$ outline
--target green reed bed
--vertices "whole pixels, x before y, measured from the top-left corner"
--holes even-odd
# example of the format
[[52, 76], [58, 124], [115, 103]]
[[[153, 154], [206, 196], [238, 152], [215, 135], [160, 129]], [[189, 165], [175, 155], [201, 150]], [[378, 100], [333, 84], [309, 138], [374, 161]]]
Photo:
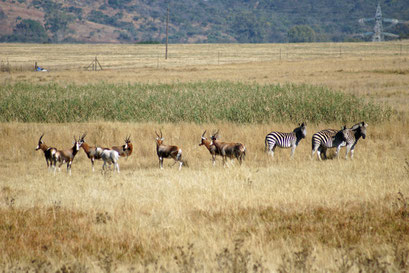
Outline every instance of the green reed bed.
[[392, 113], [391, 107], [377, 104], [359, 97], [339, 92], [320, 86], [287, 84], [283, 85], [266, 85], [208, 81], [209, 82], [163, 84], [110, 84], [104, 83], [89, 85], [66, 85], [50, 84], [46, 85], [26, 83], [20, 83], [0, 86], [0, 122], [7, 122], [15, 121], [22, 122], [84, 122], [100, 120], [109, 121], [138, 122], [193, 122], [198, 123], [218, 121], [225, 121], [239, 123], [294, 122], [354, 122], [362, 120], [373, 122], [391, 119]]

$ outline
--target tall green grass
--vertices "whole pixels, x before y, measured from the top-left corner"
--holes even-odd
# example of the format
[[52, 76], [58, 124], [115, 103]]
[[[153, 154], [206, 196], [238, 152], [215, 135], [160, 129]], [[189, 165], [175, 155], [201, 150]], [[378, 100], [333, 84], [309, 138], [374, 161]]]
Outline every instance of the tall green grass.
[[381, 121], [390, 119], [392, 112], [390, 107], [379, 105], [359, 97], [331, 90], [325, 87], [319, 86], [287, 84], [283, 85], [265, 85], [210, 81], [206, 82], [163, 84], [111, 84], [103, 83], [92, 85], [66, 85], [50, 84], [46, 85], [23, 83], [0, 86], [0, 122], [7, 122], [15, 121], [22, 122], [84, 122], [100, 120], [109, 121], [138, 122], [193, 122], [198, 123], [218, 121], [225, 121], [239, 123], [294, 122], [306, 121], [315, 123], [322, 122], [332, 122]]

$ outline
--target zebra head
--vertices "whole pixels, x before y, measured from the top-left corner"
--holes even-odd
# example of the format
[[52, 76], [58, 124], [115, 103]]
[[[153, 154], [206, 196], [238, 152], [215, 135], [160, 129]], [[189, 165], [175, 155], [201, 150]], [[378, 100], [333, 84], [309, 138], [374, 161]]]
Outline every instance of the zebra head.
[[360, 134], [361, 134], [363, 139], [367, 138], [366, 137], [366, 129], [368, 126], [369, 125], [364, 122], [361, 122], [359, 130], [360, 130]]
[[355, 132], [359, 138], [361, 135], [364, 140], [366, 137], [366, 129], [368, 126], [368, 124], [363, 121], [363, 122], [358, 123], [351, 127], [351, 130]]
[[304, 123], [298, 125], [300, 126], [296, 128], [292, 131], [296, 133], [297, 138], [301, 139], [306, 137], [307, 133], [306, 127], [306, 123], [302, 122]]

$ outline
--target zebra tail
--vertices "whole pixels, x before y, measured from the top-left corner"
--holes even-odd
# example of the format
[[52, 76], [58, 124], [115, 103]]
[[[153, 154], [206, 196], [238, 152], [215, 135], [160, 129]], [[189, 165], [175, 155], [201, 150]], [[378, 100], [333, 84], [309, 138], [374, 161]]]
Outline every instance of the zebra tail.
[[268, 150], [268, 142], [266, 137], [265, 139], [265, 152], [269, 151]]

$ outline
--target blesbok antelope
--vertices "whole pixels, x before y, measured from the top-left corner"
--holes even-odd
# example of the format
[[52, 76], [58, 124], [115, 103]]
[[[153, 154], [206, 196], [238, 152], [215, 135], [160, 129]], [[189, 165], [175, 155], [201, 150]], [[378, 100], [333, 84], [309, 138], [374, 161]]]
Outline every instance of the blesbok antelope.
[[177, 146], [171, 145], [167, 145], [163, 144], [164, 139], [162, 133], [162, 131], [160, 131], [160, 135], [155, 131], [157, 137], [156, 140], [156, 149], [159, 160], [159, 163], [160, 169], [163, 169], [163, 159], [166, 158], [172, 158], [176, 161], [174, 162], [179, 162], [179, 170], [181, 170], [183, 164], [182, 157], [182, 150]]
[[47, 167], [50, 171], [50, 168], [54, 167], [55, 169], [56, 164], [53, 158], [53, 156], [57, 151], [57, 149], [52, 147], [48, 147], [42, 140], [44, 133], [40, 136], [36, 149], [35, 149], [36, 151], [40, 149], [44, 152], [45, 159], [47, 164]]
[[[67, 163], [67, 171], [71, 176], [71, 166], [75, 156], [78, 152], [81, 146], [82, 146], [82, 142], [74, 137], [74, 144], [72, 148], [71, 149], [61, 150], [57, 150], [57, 152], [53, 155], [53, 159], [54, 161], [59, 163], [58, 168], [59, 170], [61, 166], [61, 165], [65, 163]], [[55, 173], [55, 169], [54, 167], [54, 171]]]
[[131, 155], [133, 150], [133, 146], [130, 139], [130, 136], [125, 138], [125, 144], [121, 146], [114, 146], [110, 149], [117, 151], [121, 157], [127, 156], [125, 157], [127, 157]]
[[244, 145], [240, 143], [232, 143], [222, 142], [217, 139], [219, 131], [218, 131], [211, 136], [212, 143], [210, 144], [216, 146], [216, 150], [218, 154], [222, 156], [223, 161], [223, 165], [225, 164], [227, 156], [231, 159], [236, 158], [239, 162], [241, 166], [243, 160], [245, 159], [246, 153], [246, 149]]
[[106, 170], [105, 169], [107, 162], [109, 165], [114, 164], [114, 172], [116, 169], [118, 173], [120, 172], [118, 160], [120, 155], [118, 151], [111, 149], [110, 149], [98, 147], [97, 146], [96, 151], [98, 155], [104, 162], [103, 167], [102, 165], [102, 170]]
[[101, 154], [102, 153], [98, 153], [97, 150], [98, 147], [94, 146], [89, 146], [85, 141], [85, 139], [86, 133], [84, 133], [81, 138], [80, 141], [82, 144], [81, 146], [89, 159], [91, 160], [92, 166], [92, 170], [94, 173], [94, 161], [102, 159]]
[[210, 140], [208, 140], [205, 136], [206, 130], [205, 130], [201, 137], [201, 142], [199, 143], [199, 147], [200, 146], [204, 145], [208, 150], [212, 157], [213, 166], [215, 166], [216, 161], [216, 155], [220, 155], [215, 145], [212, 145]]

